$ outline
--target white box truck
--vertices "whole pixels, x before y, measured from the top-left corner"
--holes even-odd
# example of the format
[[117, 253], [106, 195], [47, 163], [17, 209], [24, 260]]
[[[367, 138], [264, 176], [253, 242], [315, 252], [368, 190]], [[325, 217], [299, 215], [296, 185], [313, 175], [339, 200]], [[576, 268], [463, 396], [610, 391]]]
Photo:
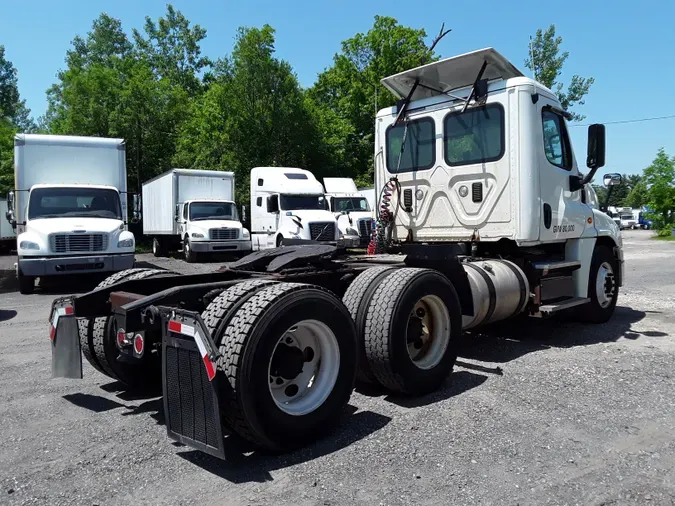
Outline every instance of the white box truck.
[[174, 168], [144, 183], [142, 187], [143, 234], [152, 237], [154, 256], [164, 255], [167, 251], [180, 248], [186, 261], [195, 262], [204, 253], [223, 253], [246, 254], [251, 251], [250, 233], [241, 223], [234, 200], [235, 179], [233, 172]]
[[250, 178], [251, 204], [251, 233], [253, 250], [258, 250], [293, 244], [300, 244], [304, 242], [316, 242], [343, 245], [334, 215], [329, 210], [322, 185], [311, 172], [298, 168], [272, 167], [256, 167], [251, 170]]
[[370, 242], [374, 213], [365, 196], [359, 192], [353, 180], [349, 178], [328, 177], [323, 180], [329, 207], [336, 217], [340, 233], [343, 235], [346, 247], [365, 247]]
[[16, 234], [11, 224], [8, 219], [2, 219], [1, 217], [7, 217], [8, 211], [7, 200], [4, 198], [0, 198], [0, 253], [7, 253], [16, 248]]
[[127, 230], [127, 181], [124, 139], [26, 134], [16, 134], [15, 139], [15, 190], [9, 193], [7, 217], [17, 233], [17, 273], [20, 293], [33, 293], [35, 278], [76, 273], [96, 273], [120, 271], [134, 266], [135, 243], [133, 234]]

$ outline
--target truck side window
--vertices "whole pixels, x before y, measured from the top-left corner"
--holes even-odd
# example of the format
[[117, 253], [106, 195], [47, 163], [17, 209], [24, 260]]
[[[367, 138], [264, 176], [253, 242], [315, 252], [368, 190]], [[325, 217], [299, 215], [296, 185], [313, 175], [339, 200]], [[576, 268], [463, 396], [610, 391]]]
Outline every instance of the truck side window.
[[[387, 168], [390, 173], [405, 172], [430, 169], [435, 163], [435, 126], [433, 118], [424, 118], [407, 122], [407, 132], [405, 124], [400, 124], [394, 127], [390, 126], [386, 133], [386, 160]], [[405, 150], [401, 151], [404, 133], [405, 131]]]
[[566, 170], [571, 170], [572, 166], [572, 159], [570, 147], [570, 143], [563, 118], [557, 114], [545, 109], [542, 113], [543, 130], [544, 148], [547, 159], [552, 164]]

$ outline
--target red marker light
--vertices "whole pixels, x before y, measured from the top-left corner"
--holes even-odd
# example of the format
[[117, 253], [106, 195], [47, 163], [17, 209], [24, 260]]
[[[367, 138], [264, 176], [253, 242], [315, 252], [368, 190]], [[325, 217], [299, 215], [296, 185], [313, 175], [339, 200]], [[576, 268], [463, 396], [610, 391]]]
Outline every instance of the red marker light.
[[134, 349], [137, 354], [140, 355], [143, 353], [144, 346], [144, 342], [143, 337], [141, 334], [136, 334], [134, 338]]

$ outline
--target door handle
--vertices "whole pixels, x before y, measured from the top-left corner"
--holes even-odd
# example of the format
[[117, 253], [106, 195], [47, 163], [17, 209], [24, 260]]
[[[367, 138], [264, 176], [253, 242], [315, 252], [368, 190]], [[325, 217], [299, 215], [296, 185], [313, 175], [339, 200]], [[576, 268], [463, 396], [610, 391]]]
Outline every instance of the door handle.
[[546, 229], [550, 229], [552, 221], [552, 210], [550, 205], [546, 203], [545, 203], [543, 207], [544, 215], [544, 225]]

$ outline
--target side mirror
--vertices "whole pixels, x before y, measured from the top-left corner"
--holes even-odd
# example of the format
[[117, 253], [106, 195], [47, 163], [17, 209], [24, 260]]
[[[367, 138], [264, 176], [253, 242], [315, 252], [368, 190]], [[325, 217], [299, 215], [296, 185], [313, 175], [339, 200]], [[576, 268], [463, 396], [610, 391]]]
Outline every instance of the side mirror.
[[14, 210], [14, 202], [15, 196], [14, 191], [9, 191], [7, 197], [7, 211], [5, 217], [10, 224], [14, 227], [15, 223]]
[[138, 194], [132, 194], [132, 221], [136, 222], [140, 221], [142, 215], [141, 206], [141, 196]]
[[604, 175], [603, 179], [603, 183], [605, 187], [617, 186], [621, 184], [622, 182], [622, 178], [621, 174], [617, 173], [609, 173]]
[[605, 165], [605, 152], [606, 148], [605, 141], [605, 126], [601, 124], [591, 124], [588, 129], [587, 163], [587, 167], [593, 170], [596, 170]]

